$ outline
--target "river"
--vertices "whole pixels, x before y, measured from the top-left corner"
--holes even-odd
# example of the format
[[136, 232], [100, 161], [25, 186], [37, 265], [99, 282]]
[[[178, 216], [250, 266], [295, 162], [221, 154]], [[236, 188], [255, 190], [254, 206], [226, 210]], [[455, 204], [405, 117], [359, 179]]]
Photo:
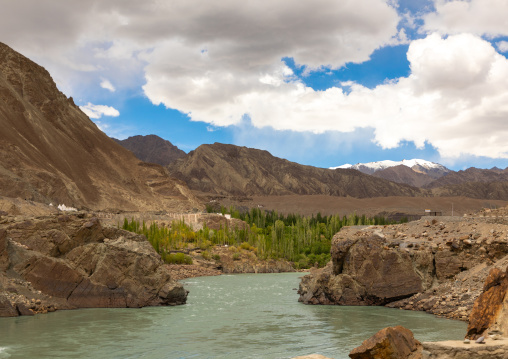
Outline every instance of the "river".
[[437, 318], [429, 314], [377, 307], [308, 306], [297, 302], [298, 296], [296, 291], [301, 273], [285, 273], [281, 274], [247, 274], [194, 278], [183, 281], [190, 292], [186, 305], [174, 307], [153, 307], [138, 309], [87, 309], [64, 311], [30, 317], [0, 318], [0, 358], [158, 358], [235, 358], [289, 358], [300, 355], [317, 353], [337, 359], [348, 358], [348, 353], [365, 339], [384, 327], [396, 325], [402, 325], [412, 330], [419, 341], [431, 341], [463, 338], [466, 330], [466, 323]]

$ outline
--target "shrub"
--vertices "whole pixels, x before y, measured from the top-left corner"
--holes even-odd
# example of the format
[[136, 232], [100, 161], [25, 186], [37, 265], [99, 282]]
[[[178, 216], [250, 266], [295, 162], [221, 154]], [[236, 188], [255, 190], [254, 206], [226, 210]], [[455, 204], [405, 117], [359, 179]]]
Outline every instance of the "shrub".
[[164, 254], [163, 257], [164, 261], [170, 264], [192, 264], [193, 262], [191, 257], [182, 253], [175, 253], [173, 254], [169, 253], [171, 254]]
[[238, 253], [234, 253], [232, 257], [233, 260], [235, 261], [240, 260], [240, 254]]
[[212, 258], [216, 261], [220, 261], [221, 259], [220, 255], [216, 254], [212, 255]]
[[243, 242], [242, 244], [241, 242], [240, 248], [242, 248], [242, 249], [254, 252], [257, 252], [257, 248], [251, 245], [247, 242]]
[[211, 254], [207, 251], [206, 250], [202, 252], [201, 255], [205, 260], [210, 260], [211, 258]]

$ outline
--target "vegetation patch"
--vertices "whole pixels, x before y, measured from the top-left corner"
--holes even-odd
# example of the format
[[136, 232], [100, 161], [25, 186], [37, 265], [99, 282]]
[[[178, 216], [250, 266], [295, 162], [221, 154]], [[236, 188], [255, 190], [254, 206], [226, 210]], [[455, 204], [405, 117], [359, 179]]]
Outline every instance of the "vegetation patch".
[[240, 260], [240, 251], [246, 251], [262, 260], [273, 259], [283, 259], [292, 262], [296, 269], [303, 269], [315, 266], [322, 267], [330, 260], [331, 239], [343, 226], [364, 225], [381, 225], [395, 223], [387, 221], [383, 216], [370, 218], [353, 214], [349, 216], [322, 216], [319, 212], [316, 216], [306, 217], [295, 214], [284, 215], [273, 211], [265, 211], [255, 207], [243, 213], [233, 207], [227, 209], [221, 206], [221, 214], [229, 213], [234, 218], [242, 220], [249, 225], [241, 228], [236, 226], [232, 227], [227, 224], [214, 231], [204, 224], [202, 229], [196, 231], [182, 221], [173, 221], [170, 226], [160, 226], [155, 222], [148, 226], [143, 222], [125, 219], [122, 228], [126, 230], [145, 235], [155, 249], [167, 263], [175, 263], [188, 264], [192, 263], [191, 257], [183, 253], [173, 253], [177, 251], [186, 251], [197, 248], [204, 250], [201, 254], [204, 259], [220, 261], [220, 256], [211, 254], [209, 249], [213, 246], [228, 246], [234, 260]]

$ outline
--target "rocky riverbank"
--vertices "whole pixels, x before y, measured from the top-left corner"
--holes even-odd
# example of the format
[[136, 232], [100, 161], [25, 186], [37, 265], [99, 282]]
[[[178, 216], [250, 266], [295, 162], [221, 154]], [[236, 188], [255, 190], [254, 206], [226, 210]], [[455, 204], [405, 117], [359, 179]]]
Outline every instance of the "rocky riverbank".
[[369, 305], [383, 305], [411, 310], [421, 310], [441, 316], [467, 321], [475, 299], [480, 295], [486, 277], [492, 267], [504, 268], [508, 263], [508, 226], [500, 223], [494, 223], [492, 218], [435, 217], [423, 219], [405, 224], [384, 226], [346, 227], [336, 234], [332, 242], [332, 261], [323, 269], [314, 270], [302, 279], [299, 290], [301, 302], [310, 304]]
[[201, 250], [193, 251], [188, 253], [193, 260], [193, 264], [183, 264], [179, 265], [173, 264], [167, 266], [171, 273], [172, 277], [178, 280], [186, 278], [205, 276], [212, 276], [224, 274], [259, 273], [273, 273], [296, 272], [291, 263], [285, 260], [263, 259], [258, 258], [252, 250], [239, 247], [214, 246], [205, 251]]
[[99, 220], [84, 213], [70, 214], [57, 214], [39, 217], [5, 216], [0, 218], [0, 316], [32, 315], [36, 313], [45, 313], [60, 309], [99, 307], [135, 307], [184, 304], [186, 300], [187, 291], [171, 277], [171, 273], [152, 247], [144, 237], [112, 227], [103, 226]]

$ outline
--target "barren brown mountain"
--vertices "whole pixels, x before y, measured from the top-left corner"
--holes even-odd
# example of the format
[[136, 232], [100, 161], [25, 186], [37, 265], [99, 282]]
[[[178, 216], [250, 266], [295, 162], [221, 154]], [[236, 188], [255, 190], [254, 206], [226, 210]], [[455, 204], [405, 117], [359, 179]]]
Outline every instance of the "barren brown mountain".
[[136, 135], [123, 140], [113, 139], [125, 148], [134, 153], [137, 158], [145, 162], [158, 164], [164, 166], [165, 166], [178, 159], [184, 157], [186, 153], [175, 146], [169, 141], [165, 140], [158, 136], [154, 135], [148, 135], [146, 136]]
[[98, 129], [96, 125], [68, 98], [58, 90], [49, 73], [43, 68], [0, 42], [0, 196], [19, 197], [42, 202], [94, 208], [149, 209], [171, 208], [176, 209], [189, 209], [197, 205], [184, 183], [171, 179], [163, 167], [141, 162], [129, 151], [120, 146]]
[[501, 200], [508, 200], [508, 181], [502, 182], [491, 182], [487, 183], [483, 182], [469, 182], [452, 185], [449, 185], [432, 189], [433, 195], [436, 196], [443, 196], [447, 197], [454, 196], [461, 196], [478, 199]]
[[359, 198], [395, 196], [425, 196], [426, 192], [410, 186], [396, 183], [366, 175], [356, 170], [342, 169], [332, 170], [302, 165], [272, 156], [269, 152], [245, 147], [217, 143], [210, 145], [202, 145], [182, 159], [173, 162], [169, 167], [171, 174], [187, 183], [190, 188], [199, 192], [223, 195], [243, 196], [264, 195], [289, 195], [293, 194], [304, 195], [327, 195], [344, 197], [349, 196]]
[[374, 172], [372, 176], [385, 179], [394, 182], [407, 184], [416, 187], [421, 187], [434, 181], [435, 181], [435, 178], [428, 174], [422, 172], [418, 172], [404, 165], [399, 165]]
[[500, 182], [504, 182], [508, 181], [508, 170], [500, 170], [496, 168], [490, 169], [480, 169], [472, 167], [465, 170], [455, 172], [451, 172], [440, 178], [423, 187], [428, 188], [435, 188], [452, 185], [456, 185], [469, 182], [480, 182], [485, 183]]

